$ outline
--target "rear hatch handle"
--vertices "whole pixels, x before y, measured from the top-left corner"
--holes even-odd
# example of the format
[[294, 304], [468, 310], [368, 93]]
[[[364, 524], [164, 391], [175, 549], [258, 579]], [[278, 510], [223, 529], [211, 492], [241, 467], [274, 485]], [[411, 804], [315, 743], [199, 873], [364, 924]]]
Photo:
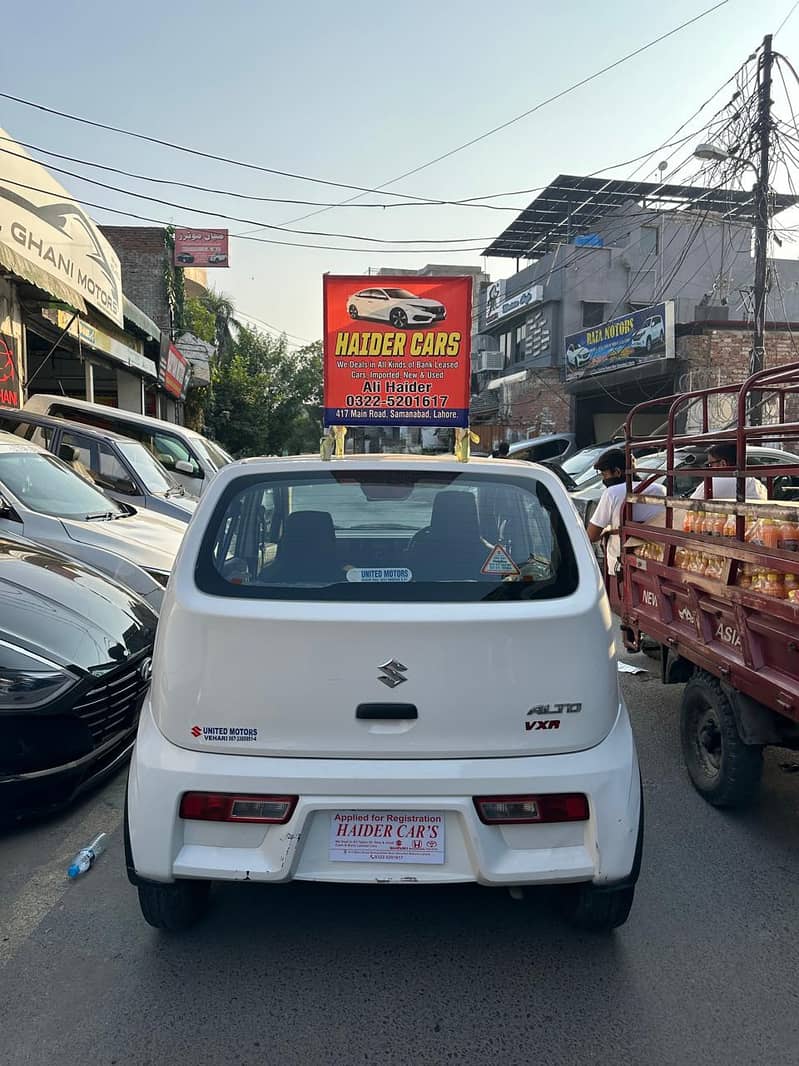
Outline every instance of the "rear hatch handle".
[[403, 703], [362, 703], [356, 707], [356, 719], [367, 720], [405, 720], [418, 719], [418, 711], [416, 705]]

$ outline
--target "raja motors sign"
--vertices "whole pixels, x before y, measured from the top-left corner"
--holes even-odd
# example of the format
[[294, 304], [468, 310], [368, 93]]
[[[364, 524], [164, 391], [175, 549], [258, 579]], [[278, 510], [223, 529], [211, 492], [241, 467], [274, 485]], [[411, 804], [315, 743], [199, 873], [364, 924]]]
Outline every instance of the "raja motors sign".
[[229, 266], [229, 231], [225, 229], [205, 229], [179, 228], [175, 230], [174, 245], [174, 265], [178, 267], [203, 267], [220, 268]]
[[467, 427], [469, 408], [472, 279], [468, 277], [393, 276], [325, 276], [323, 280], [324, 312], [324, 422], [326, 426], [414, 425], [432, 427]]
[[673, 357], [675, 352], [674, 337], [674, 310], [672, 302], [666, 302], [620, 316], [565, 338], [565, 363], [567, 380], [573, 380], [640, 364], [657, 359]]
[[92, 220], [43, 166], [33, 159], [0, 128], [0, 148], [3, 154], [0, 170], [0, 242], [37, 270], [37, 276], [28, 279], [46, 289], [48, 276], [58, 282], [58, 291], [51, 293], [62, 300], [69, 293], [76, 294], [123, 328], [121, 268], [118, 257]]

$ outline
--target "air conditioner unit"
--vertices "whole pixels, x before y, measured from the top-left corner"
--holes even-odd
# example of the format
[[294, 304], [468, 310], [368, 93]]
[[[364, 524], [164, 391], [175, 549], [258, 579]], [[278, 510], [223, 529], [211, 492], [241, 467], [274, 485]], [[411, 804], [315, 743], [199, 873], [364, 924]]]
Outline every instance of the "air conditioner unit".
[[481, 351], [477, 357], [477, 365], [478, 371], [501, 371], [504, 367], [504, 354], [498, 351]]

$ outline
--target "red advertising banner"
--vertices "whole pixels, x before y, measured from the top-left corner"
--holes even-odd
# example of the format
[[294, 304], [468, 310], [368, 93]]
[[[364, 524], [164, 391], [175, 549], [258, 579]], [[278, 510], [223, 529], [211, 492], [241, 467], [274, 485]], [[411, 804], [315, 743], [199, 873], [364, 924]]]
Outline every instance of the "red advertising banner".
[[471, 361], [471, 301], [472, 281], [471, 277], [413, 276], [323, 276], [324, 317], [324, 422], [326, 426], [410, 425], [464, 427], [468, 425]]
[[188, 361], [174, 345], [169, 344], [165, 357], [162, 357], [159, 376], [166, 391], [176, 398], [181, 400], [187, 387], [190, 368]]
[[174, 265], [178, 267], [190, 266], [220, 268], [229, 266], [229, 232], [225, 229], [206, 230], [186, 228], [175, 229], [174, 248]]
[[0, 334], [0, 406], [19, 407], [20, 403], [19, 390], [15, 365], [14, 346], [14, 341], [12, 337], [5, 334]]

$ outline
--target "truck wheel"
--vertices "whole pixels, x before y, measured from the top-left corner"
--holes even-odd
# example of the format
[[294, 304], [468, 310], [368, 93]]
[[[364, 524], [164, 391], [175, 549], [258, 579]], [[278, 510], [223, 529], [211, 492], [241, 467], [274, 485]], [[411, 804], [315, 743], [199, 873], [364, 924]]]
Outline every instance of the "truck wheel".
[[641, 651], [651, 659], [658, 661], [661, 659], [662, 647], [660, 643], [642, 634], [640, 642]]
[[684, 759], [693, 784], [697, 790], [709, 803], [719, 807], [742, 807], [747, 805], [757, 796], [762, 772], [762, 747], [744, 744], [739, 735], [733, 711], [717, 680], [704, 671], [694, 675], [685, 686], [681, 711], [681, 738]]
[[629, 915], [634, 898], [635, 886], [631, 885], [615, 889], [602, 889], [588, 883], [566, 887], [560, 903], [561, 911], [566, 920], [577, 929], [593, 932], [609, 932], [625, 923]]
[[177, 881], [165, 884], [141, 882], [138, 886], [138, 893], [141, 912], [146, 922], [157, 929], [175, 932], [188, 928], [199, 920], [207, 910], [210, 890], [210, 881]]

